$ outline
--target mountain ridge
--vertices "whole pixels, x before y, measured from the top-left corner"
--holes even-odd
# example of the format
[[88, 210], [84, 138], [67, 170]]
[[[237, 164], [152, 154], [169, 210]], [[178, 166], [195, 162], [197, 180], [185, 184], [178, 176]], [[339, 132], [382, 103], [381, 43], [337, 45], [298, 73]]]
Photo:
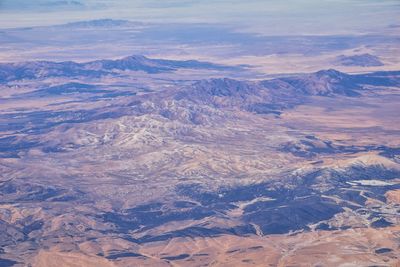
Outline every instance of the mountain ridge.
[[135, 71], [143, 71], [150, 74], [154, 74], [166, 72], [173, 72], [179, 69], [200, 69], [223, 70], [240, 70], [244, 68], [243, 66], [229, 66], [194, 60], [175, 60], [153, 59], [140, 55], [134, 55], [114, 60], [110, 59], [103, 59], [80, 63], [69, 61], [54, 62], [52, 61], [32, 61], [13, 63], [0, 63], [0, 83], [5, 82], [23, 79], [34, 79], [52, 77], [68, 77], [91, 76], [97, 77], [103, 75], [112, 74], [112, 71], [124, 71], [128, 70]]

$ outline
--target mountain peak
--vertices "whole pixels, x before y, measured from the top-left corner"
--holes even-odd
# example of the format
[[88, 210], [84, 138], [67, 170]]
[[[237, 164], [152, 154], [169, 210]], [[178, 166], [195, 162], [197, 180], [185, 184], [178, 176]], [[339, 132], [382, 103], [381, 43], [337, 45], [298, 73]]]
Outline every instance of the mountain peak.
[[294, 92], [310, 95], [330, 96], [337, 95], [356, 96], [360, 94], [356, 90], [361, 88], [357, 83], [355, 83], [350, 75], [341, 72], [334, 69], [326, 69], [328, 70], [323, 70], [313, 73], [299, 76], [295, 77], [291, 77], [279, 79], [280, 80], [287, 83], [291, 87]]
[[68, 23], [60, 26], [73, 27], [107, 27], [124, 26], [133, 25], [134, 23], [130, 21], [126, 20], [105, 19], [104, 19], [95, 19], [97, 20], [80, 21]]
[[117, 60], [117, 61], [124, 62], [128, 62], [145, 63], [149, 63], [153, 61], [153, 60], [146, 57], [147, 56], [139, 55], [131, 55]]
[[337, 78], [341, 78], [347, 76], [349, 76], [348, 75], [342, 72], [338, 71], [334, 69], [329, 69], [325, 70], [321, 70], [315, 73], [316, 76], [319, 77], [324, 77]]
[[339, 65], [348, 66], [358, 66], [365, 67], [382, 66], [384, 65], [379, 58], [379, 57], [366, 53], [362, 54], [352, 55], [345, 56], [347, 55], [341, 55], [336, 58], [336, 60]]

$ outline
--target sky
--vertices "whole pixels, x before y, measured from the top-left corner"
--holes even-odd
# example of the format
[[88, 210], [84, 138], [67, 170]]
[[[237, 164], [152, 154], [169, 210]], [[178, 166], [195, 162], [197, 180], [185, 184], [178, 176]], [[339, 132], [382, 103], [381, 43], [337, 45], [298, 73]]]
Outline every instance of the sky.
[[105, 18], [122, 19], [144, 22], [163, 23], [207, 23], [227, 25], [235, 28], [239, 31], [253, 32], [262, 35], [280, 35], [317, 34], [321, 35], [340, 34], [374, 34], [400, 27], [400, 0], [275, 0], [132, 0], [0, 0], [0, 28], [28, 27], [35, 26], [60, 24], [70, 22]]

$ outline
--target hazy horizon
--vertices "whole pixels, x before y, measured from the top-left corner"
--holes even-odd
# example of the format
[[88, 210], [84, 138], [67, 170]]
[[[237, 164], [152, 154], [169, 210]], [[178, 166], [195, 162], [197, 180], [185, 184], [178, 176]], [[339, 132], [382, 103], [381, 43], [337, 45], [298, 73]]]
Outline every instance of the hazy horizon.
[[380, 34], [392, 31], [400, 26], [398, 15], [400, 10], [400, 1], [373, 1], [349, 0], [345, 1], [319, 0], [260, 1], [256, 0], [243, 2], [238, 0], [230, 1], [223, 0], [215, 1], [184, 1], [146, 1], [142, 0], [127, 1], [122, 0], [112, 1], [76, 0], [72, 1], [46, 0], [31, 1], [17, 0], [1, 0], [0, 5], [0, 28], [44, 26], [80, 21], [100, 19], [120, 19], [150, 23], [202, 23], [219, 24], [233, 27], [238, 31], [246, 31], [264, 35], [317, 35], [358, 34]]

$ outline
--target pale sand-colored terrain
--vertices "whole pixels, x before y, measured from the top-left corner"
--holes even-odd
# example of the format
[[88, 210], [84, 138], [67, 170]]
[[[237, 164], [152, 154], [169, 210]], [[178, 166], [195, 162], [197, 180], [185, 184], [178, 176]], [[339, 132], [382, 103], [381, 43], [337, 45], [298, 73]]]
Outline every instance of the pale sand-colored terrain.
[[[148, 258], [128, 257], [112, 262], [90, 255], [98, 249], [103, 249], [108, 245], [106, 240], [101, 244], [93, 244], [89, 242], [81, 247], [82, 253], [57, 252], [57, 249], [43, 250], [37, 255], [33, 266], [38, 267], [46, 266], [51, 267], [56, 266], [60, 267], [93, 266], [105, 267], [112, 266], [252, 266], [276, 266], [283, 267], [292, 266], [305, 267], [310, 266], [341, 267], [372, 266], [400, 266], [400, 261], [398, 254], [398, 238], [400, 238], [400, 229], [398, 226], [379, 230], [370, 228], [364, 229], [351, 229], [343, 231], [323, 231], [299, 234], [292, 236], [282, 235], [238, 237], [234, 236], [223, 236], [211, 238], [196, 238], [192, 239], [178, 238], [165, 242], [154, 243], [137, 248], [137, 252]], [[162, 258], [188, 254], [188, 256], [181, 260], [168, 261]], [[381, 248], [387, 248], [393, 250], [380, 255], [375, 251]]]

